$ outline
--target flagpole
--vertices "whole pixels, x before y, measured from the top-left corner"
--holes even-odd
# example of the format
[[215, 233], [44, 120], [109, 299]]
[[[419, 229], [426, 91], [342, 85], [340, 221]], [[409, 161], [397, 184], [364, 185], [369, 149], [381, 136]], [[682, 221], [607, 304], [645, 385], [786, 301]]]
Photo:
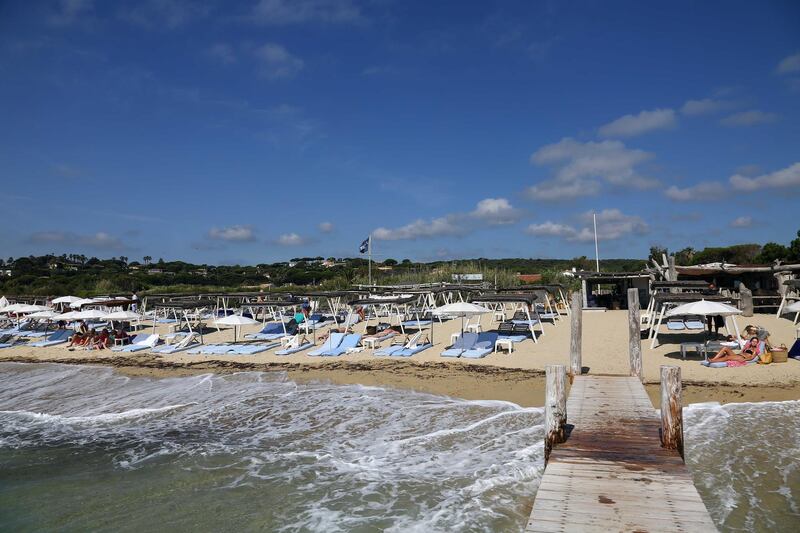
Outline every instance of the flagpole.
[[371, 271], [372, 255], [372, 237], [370, 232], [368, 239], [368, 283], [371, 287], [372, 283]]
[[597, 230], [596, 217], [596, 213], [593, 213], [594, 233], [595, 246], [596, 256], [596, 271], [600, 273], [599, 266], [599, 252], [598, 245]]

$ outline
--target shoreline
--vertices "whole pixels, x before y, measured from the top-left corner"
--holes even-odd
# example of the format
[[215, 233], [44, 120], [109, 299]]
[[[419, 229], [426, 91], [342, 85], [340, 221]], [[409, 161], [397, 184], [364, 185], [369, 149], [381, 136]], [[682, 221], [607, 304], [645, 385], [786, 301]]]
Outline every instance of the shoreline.
[[[223, 375], [241, 372], [285, 372], [290, 380], [300, 382], [327, 382], [339, 385], [360, 385], [392, 388], [441, 395], [469, 400], [489, 400], [508, 401], [524, 407], [542, 407], [544, 403], [545, 376], [542, 370], [509, 368], [487, 365], [441, 362], [387, 361], [329, 361], [317, 364], [290, 362], [249, 362], [222, 360], [172, 361], [150, 355], [132, 356], [49, 358], [22, 356], [0, 356], [0, 362], [43, 364], [48, 363], [112, 367], [117, 372], [126, 376], [158, 379], [212, 373]], [[792, 381], [780, 384], [749, 384], [683, 380], [683, 404], [708, 402], [731, 403], [800, 400], [800, 381]], [[660, 383], [647, 380], [644, 385], [655, 407], [659, 407]]]

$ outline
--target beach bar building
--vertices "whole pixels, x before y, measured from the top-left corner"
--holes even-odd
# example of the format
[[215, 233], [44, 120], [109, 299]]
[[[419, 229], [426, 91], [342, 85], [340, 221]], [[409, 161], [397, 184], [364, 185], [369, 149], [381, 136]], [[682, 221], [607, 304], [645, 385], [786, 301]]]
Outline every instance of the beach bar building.
[[616, 273], [590, 272], [585, 271], [576, 273], [581, 280], [583, 297], [583, 308], [588, 309], [628, 309], [627, 291], [631, 288], [637, 289], [641, 306], [645, 307], [649, 304], [650, 294], [650, 283], [653, 279], [653, 275], [647, 272], [620, 272]]

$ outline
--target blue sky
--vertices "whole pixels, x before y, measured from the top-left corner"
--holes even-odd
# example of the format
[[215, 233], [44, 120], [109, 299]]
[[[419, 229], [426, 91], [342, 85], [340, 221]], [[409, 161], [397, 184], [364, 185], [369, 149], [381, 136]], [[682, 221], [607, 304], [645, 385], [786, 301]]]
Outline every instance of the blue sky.
[[152, 0], [131, 3], [69, 0], [52, 2], [5, 2], [0, 5], [0, 199], [5, 222], [0, 227], [2, 257], [53, 252], [140, 258], [144, 255], [211, 263], [261, 263], [309, 255], [356, 256], [359, 243], [372, 231], [378, 256], [427, 260], [467, 257], [570, 257], [594, 254], [590, 213], [597, 213], [601, 257], [643, 257], [653, 243], [674, 248], [791, 240], [800, 224], [800, 4], [793, 2], [460, 2], [266, 0], [245, 2]]

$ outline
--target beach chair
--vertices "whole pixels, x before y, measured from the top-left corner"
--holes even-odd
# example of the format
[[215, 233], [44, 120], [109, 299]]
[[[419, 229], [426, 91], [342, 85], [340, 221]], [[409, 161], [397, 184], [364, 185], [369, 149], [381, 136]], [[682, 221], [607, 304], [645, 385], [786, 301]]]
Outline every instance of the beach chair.
[[322, 356], [327, 356], [334, 357], [342, 355], [349, 351], [354, 350], [359, 346], [361, 339], [361, 334], [357, 334], [347, 334], [342, 340], [338, 347], [332, 349], [323, 353]]
[[307, 349], [314, 345], [305, 338], [305, 337], [298, 334], [289, 339], [284, 345], [282, 349], [275, 352], [275, 355], [282, 355], [280, 356], [290, 355]]
[[404, 341], [396, 338], [389, 346], [377, 349], [374, 353], [375, 356], [390, 356], [408, 347], [415, 346], [422, 334], [421, 330], [411, 335], [406, 336]]
[[530, 332], [526, 328], [525, 333], [518, 333], [519, 329], [515, 327], [513, 323], [509, 322], [503, 322], [498, 325], [497, 331], [499, 340], [510, 340], [515, 343], [521, 342], [527, 339]]
[[192, 346], [200, 344], [196, 337], [200, 336], [196, 333], [190, 333], [185, 335], [183, 339], [179, 342], [174, 344], [166, 344], [158, 346], [154, 346], [151, 351], [153, 353], [163, 355], [168, 355], [190, 349]]
[[692, 330], [705, 330], [705, 324], [702, 318], [698, 316], [689, 316], [685, 318], [684, 323], [687, 329]]
[[[295, 334], [297, 329], [297, 323], [292, 319], [291, 323], [283, 324], [279, 322], [275, 322], [267, 323], [258, 333], [245, 334], [244, 339], [261, 340], [277, 340], [286, 336]], [[286, 329], [284, 332], [284, 326]]]
[[229, 350], [225, 353], [232, 355], [252, 355], [266, 351], [279, 345], [279, 342], [270, 342], [268, 343], [262, 343], [239, 345], [231, 345]]
[[29, 346], [34, 347], [45, 347], [52, 346], [68, 342], [69, 339], [73, 332], [65, 329], [66, 330], [58, 330], [52, 333], [46, 340], [34, 342], [27, 345]]
[[[710, 362], [709, 360], [705, 360], [700, 362], [701, 365], [711, 368], [728, 368], [727, 362]], [[758, 363], [761, 358], [757, 356], [745, 363], [745, 366], [753, 365]], [[763, 340], [759, 344], [759, 354], [763, 354], [766, 348], [766, 344]]]
[[144, 350], [151, 349], [156, 346], [159, 340], [159, 336], [156, 334], [139, 334], [134, 337], [129, 345], [112, 347], [111, 350], [115, 352], [136, 352]]
[[478, 340], [479, 334], [467, 332], [461, 334], [451, 346], [444, 350], [441, 354], [442, 357], [459, 357], [466, 351], [475, 347]]
[[321, 347], [315, 350], [310, 351], [307, 355], [312, 356], [321, 356], [325, 355], [325, 352], [333, 350], [339, 347], [339, 346], [346, 335], [347, 334], [335, 332], [334, 333], [330, 333], [329, 337]]
[[426, 338], [424, 343], [419, 343], [419, 340], [422, 335], [420, 331], [413, 339], [408, 341], [401, 349], [389, 354], [394, 357], [410, 357], [433, 346]]
[[686, 329], [686, 325], [683, 319], [677, 318], [671, 318], [667, 320], [667, 326], [668, 330], [673, 331], [682, 331]]
[[464, 351], [459, 357], [476, 359], [485, 357], [493, 351], [495, 343], [498, 338], [498, 334], [494, 332], [484, 332], [479, 334], [476, 342], [473, 347]]

